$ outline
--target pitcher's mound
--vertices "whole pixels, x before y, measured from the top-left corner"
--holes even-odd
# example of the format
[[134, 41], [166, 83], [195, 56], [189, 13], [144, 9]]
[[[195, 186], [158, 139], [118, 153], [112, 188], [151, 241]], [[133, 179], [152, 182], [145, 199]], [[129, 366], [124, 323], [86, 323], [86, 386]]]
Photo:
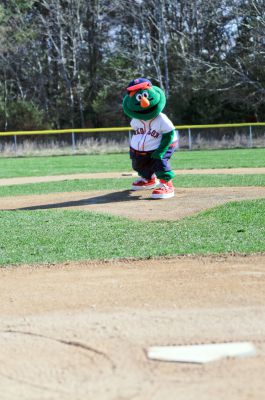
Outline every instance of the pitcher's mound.
[[175, 188], [175, 197], [170, 199], [158, 200], [151, 199], [151, 191], [132, 192], [128, 190], [122, 191], [99, 191], [56, 193], [28, 196], [4, 197], [0, 199], [0, 210], [20, 210], [57, 209], [75, 209], [100, 212], [126, 217], [138, 220], [176, 220], [231, 201], [239, 201], [251, 199], [265, 198], [265, 187], [222, 187], [218, 188]]

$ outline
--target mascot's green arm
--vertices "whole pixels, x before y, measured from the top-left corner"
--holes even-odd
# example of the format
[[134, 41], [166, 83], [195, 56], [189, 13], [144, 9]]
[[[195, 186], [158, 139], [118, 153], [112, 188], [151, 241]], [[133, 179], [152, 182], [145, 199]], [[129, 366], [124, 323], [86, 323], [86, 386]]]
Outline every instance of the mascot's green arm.
[[170, 146], [173, 141], [174, 135], [174, 130], [171, 131], [163, 134], [162, 137], [161, 142], [158, 148], [152, 153], [151, 158], [158, 159], [162, 159], [164, 155]]

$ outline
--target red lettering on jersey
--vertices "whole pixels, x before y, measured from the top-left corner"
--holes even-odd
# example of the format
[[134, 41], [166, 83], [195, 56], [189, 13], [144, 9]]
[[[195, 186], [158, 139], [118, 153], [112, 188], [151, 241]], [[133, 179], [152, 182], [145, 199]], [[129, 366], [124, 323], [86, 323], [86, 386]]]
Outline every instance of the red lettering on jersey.
[[155, 138], [158, 138], [159, 137], [159, 133], [154, 130], [150, 131], [149, 130], [148, 134]]
[[144, 129], [142, 128], [138, 128], [135, 132], [136, 135], [143, 134], [145, 133]]

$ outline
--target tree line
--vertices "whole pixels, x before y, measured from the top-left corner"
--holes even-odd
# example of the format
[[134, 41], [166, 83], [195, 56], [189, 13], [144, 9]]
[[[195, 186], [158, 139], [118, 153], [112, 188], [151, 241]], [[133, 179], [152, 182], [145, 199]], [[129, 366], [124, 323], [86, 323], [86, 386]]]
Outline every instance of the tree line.
[[144, 76], [163, 89], [168, 97], [166, 111], [175, 124], [189, 124], [264, 121], [265, 103], [265, 0], [111, 0], [1, 0], [0, 8], [0, 131], [29, 129], [95, 127], [129, 125], [120, 105], [127, 85], [134, 77]]

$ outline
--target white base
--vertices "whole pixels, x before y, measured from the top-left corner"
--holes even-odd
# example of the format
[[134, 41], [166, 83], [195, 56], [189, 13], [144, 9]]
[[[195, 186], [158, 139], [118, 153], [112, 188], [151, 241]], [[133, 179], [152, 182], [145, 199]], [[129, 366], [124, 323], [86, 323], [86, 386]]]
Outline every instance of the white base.
[[166, 199], [174, 197], [174, 192], [166, 194], [153, 194], [150, 196], [154, 199]]
[[253, 344], [248, 342], [229, 342], [231, 343], [209, 344], [198, 345], [182, 346], [172, 346], [150, 347], [147, 352], [148, 358], [155, 360], [165, 361], [169, 361], [191, 363], [205, 363], [218, 360], [223, 358], [230, 357], [241, 357], [252, 356], [256, 355], [256, 350]]

